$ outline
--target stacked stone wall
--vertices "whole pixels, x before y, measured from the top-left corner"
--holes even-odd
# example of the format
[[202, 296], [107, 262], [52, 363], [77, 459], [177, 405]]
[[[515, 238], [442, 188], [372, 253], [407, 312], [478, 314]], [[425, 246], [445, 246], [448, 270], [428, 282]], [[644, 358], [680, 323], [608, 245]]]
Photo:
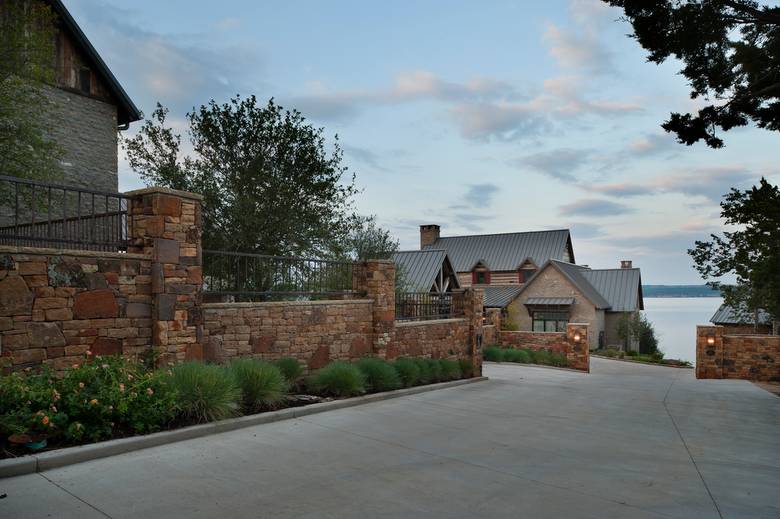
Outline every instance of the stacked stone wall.
[[508, 331], [502, 330], [498, 332], [499, 338], [498, 344], [502, 347], [524, 348], [534, 350], [546, 350], [566, 355], [567, 367], [589, 372], [589, 345], [588, 324], [569, 323], [566, 332], [540, 332]]
[[780, 336], [764, 335], [731, 335], [726, 333], [728, 329], [720, 326], [698, 326], [696, 342], [696, 377], [702, 379], [739, 379], [780, 382]]

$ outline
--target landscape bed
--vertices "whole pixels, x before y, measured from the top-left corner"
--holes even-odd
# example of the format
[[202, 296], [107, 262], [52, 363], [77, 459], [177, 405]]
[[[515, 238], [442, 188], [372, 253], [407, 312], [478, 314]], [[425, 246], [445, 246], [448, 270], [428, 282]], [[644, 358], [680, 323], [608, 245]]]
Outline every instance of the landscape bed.
[[661, 351], [657, 351], [652, 354], [644, 354], [634, 351], [623, 351], [612, 348], [601, 350], [593, 350], [590, 352], [592, 356], [639, 363], [659, 365], [663, 366], [674, 367], [691, 368], [692, 364], [690, 362], [678, 359], [665, 359]]
[[68, 447], [137, 436], [223, 420], [345, 398], [472, 377], [471, 363], [465, 360], [418, 358], [400, 358], [390, 362], [375, 358], [364, 358], [354, 363], [333, 362], [307, 376], [296, 359], [283, 359], [269, 363], [253, 359], [238, 359], [226, 365], [191, 362], [153, 369], [147, 367], [153, 360], [142, 361], [120, 357], [103, 357], [87, 355], [83, 364], [74, 365], [58, 377], [46, 370], [18, 372], [0, 377], [0, 459], [14, 458]]
[[484, 360], [494, 362], [508, 362], [515, 363], [545, 365], [559, 367], [567, 367], [567, 360], [565, 354], [559, 353], [544, 349], [528, 349], [506, 348], [495, 346], [489, 346], [484, 349]]

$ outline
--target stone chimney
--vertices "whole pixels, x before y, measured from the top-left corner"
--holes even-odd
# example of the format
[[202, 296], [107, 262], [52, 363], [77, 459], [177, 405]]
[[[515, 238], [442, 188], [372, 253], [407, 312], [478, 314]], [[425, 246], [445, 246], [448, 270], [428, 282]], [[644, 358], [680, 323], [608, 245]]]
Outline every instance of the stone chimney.
[[621, 260], [620, 265], [621, 269], [629, 269], [633, 268], [632, 265], [632, 260]]
[[433, 224], [426, 225], [420, 225], [420, 245], [421, 249], [428, 245], [432, 245], [440, 236], [440, 226]]

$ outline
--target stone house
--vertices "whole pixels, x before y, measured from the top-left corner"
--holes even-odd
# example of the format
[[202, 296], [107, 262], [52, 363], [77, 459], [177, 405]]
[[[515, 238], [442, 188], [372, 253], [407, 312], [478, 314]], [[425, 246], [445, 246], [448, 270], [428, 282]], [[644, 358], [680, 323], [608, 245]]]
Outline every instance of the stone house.
[[[587, 323], [589, 327], [589, 342], [592, 348], [614, 347], [622, 349], [626, 346], [616, 332], [620, 318], [636, 316], [643, 308], [643, 301], [640, 269], [632, 267], [631, 261], [622, 261], [620, 269], [593, 269], [553, 259], [544, 264], [532, 278], [522, 287], [506, 306], [505, 319], [515, 328], [521, 331], [548, 332], [564, 332], [568, 323]], [[638, 344], [632, 341], [627, 349], [638, 350]]]
[[48, 114], [50, 121], [48, 132], [50, 137], [62, 147], [64, 152], [63, 167], [65, 176], [56, 182], [75, 187], [111, 192], [118, 192], [118, 132], [127, 129], [132, 122], [140, 120], [143, 116], [69, 12], [61, 0], [31, 0], [48, 4], [56, 16], [57, 31], [56, 36], [55, 85], [45, 87], [45, 94], [51, 102], [52, 106]]
[[760, 309], [755, 317], [750, 311], [738, 311], [734, 308], [725, 304], [721, 306], [709, 320], [714, 324], [724, 327], [723, 333], [735, 335], [766, 334], [772, 334], [772, 322], [771, 317], [768, 312]]

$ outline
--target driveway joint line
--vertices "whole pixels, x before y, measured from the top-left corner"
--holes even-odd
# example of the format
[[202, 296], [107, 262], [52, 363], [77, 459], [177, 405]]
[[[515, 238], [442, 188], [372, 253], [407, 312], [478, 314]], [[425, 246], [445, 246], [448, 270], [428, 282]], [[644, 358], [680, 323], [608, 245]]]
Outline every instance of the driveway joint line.
[[50, 479], [43, 473], [39, 471], [38, 475], [51, 484], [82, 503], [109, 519], [114, 519], [110, 515], [90, 503], [67, 489]]

